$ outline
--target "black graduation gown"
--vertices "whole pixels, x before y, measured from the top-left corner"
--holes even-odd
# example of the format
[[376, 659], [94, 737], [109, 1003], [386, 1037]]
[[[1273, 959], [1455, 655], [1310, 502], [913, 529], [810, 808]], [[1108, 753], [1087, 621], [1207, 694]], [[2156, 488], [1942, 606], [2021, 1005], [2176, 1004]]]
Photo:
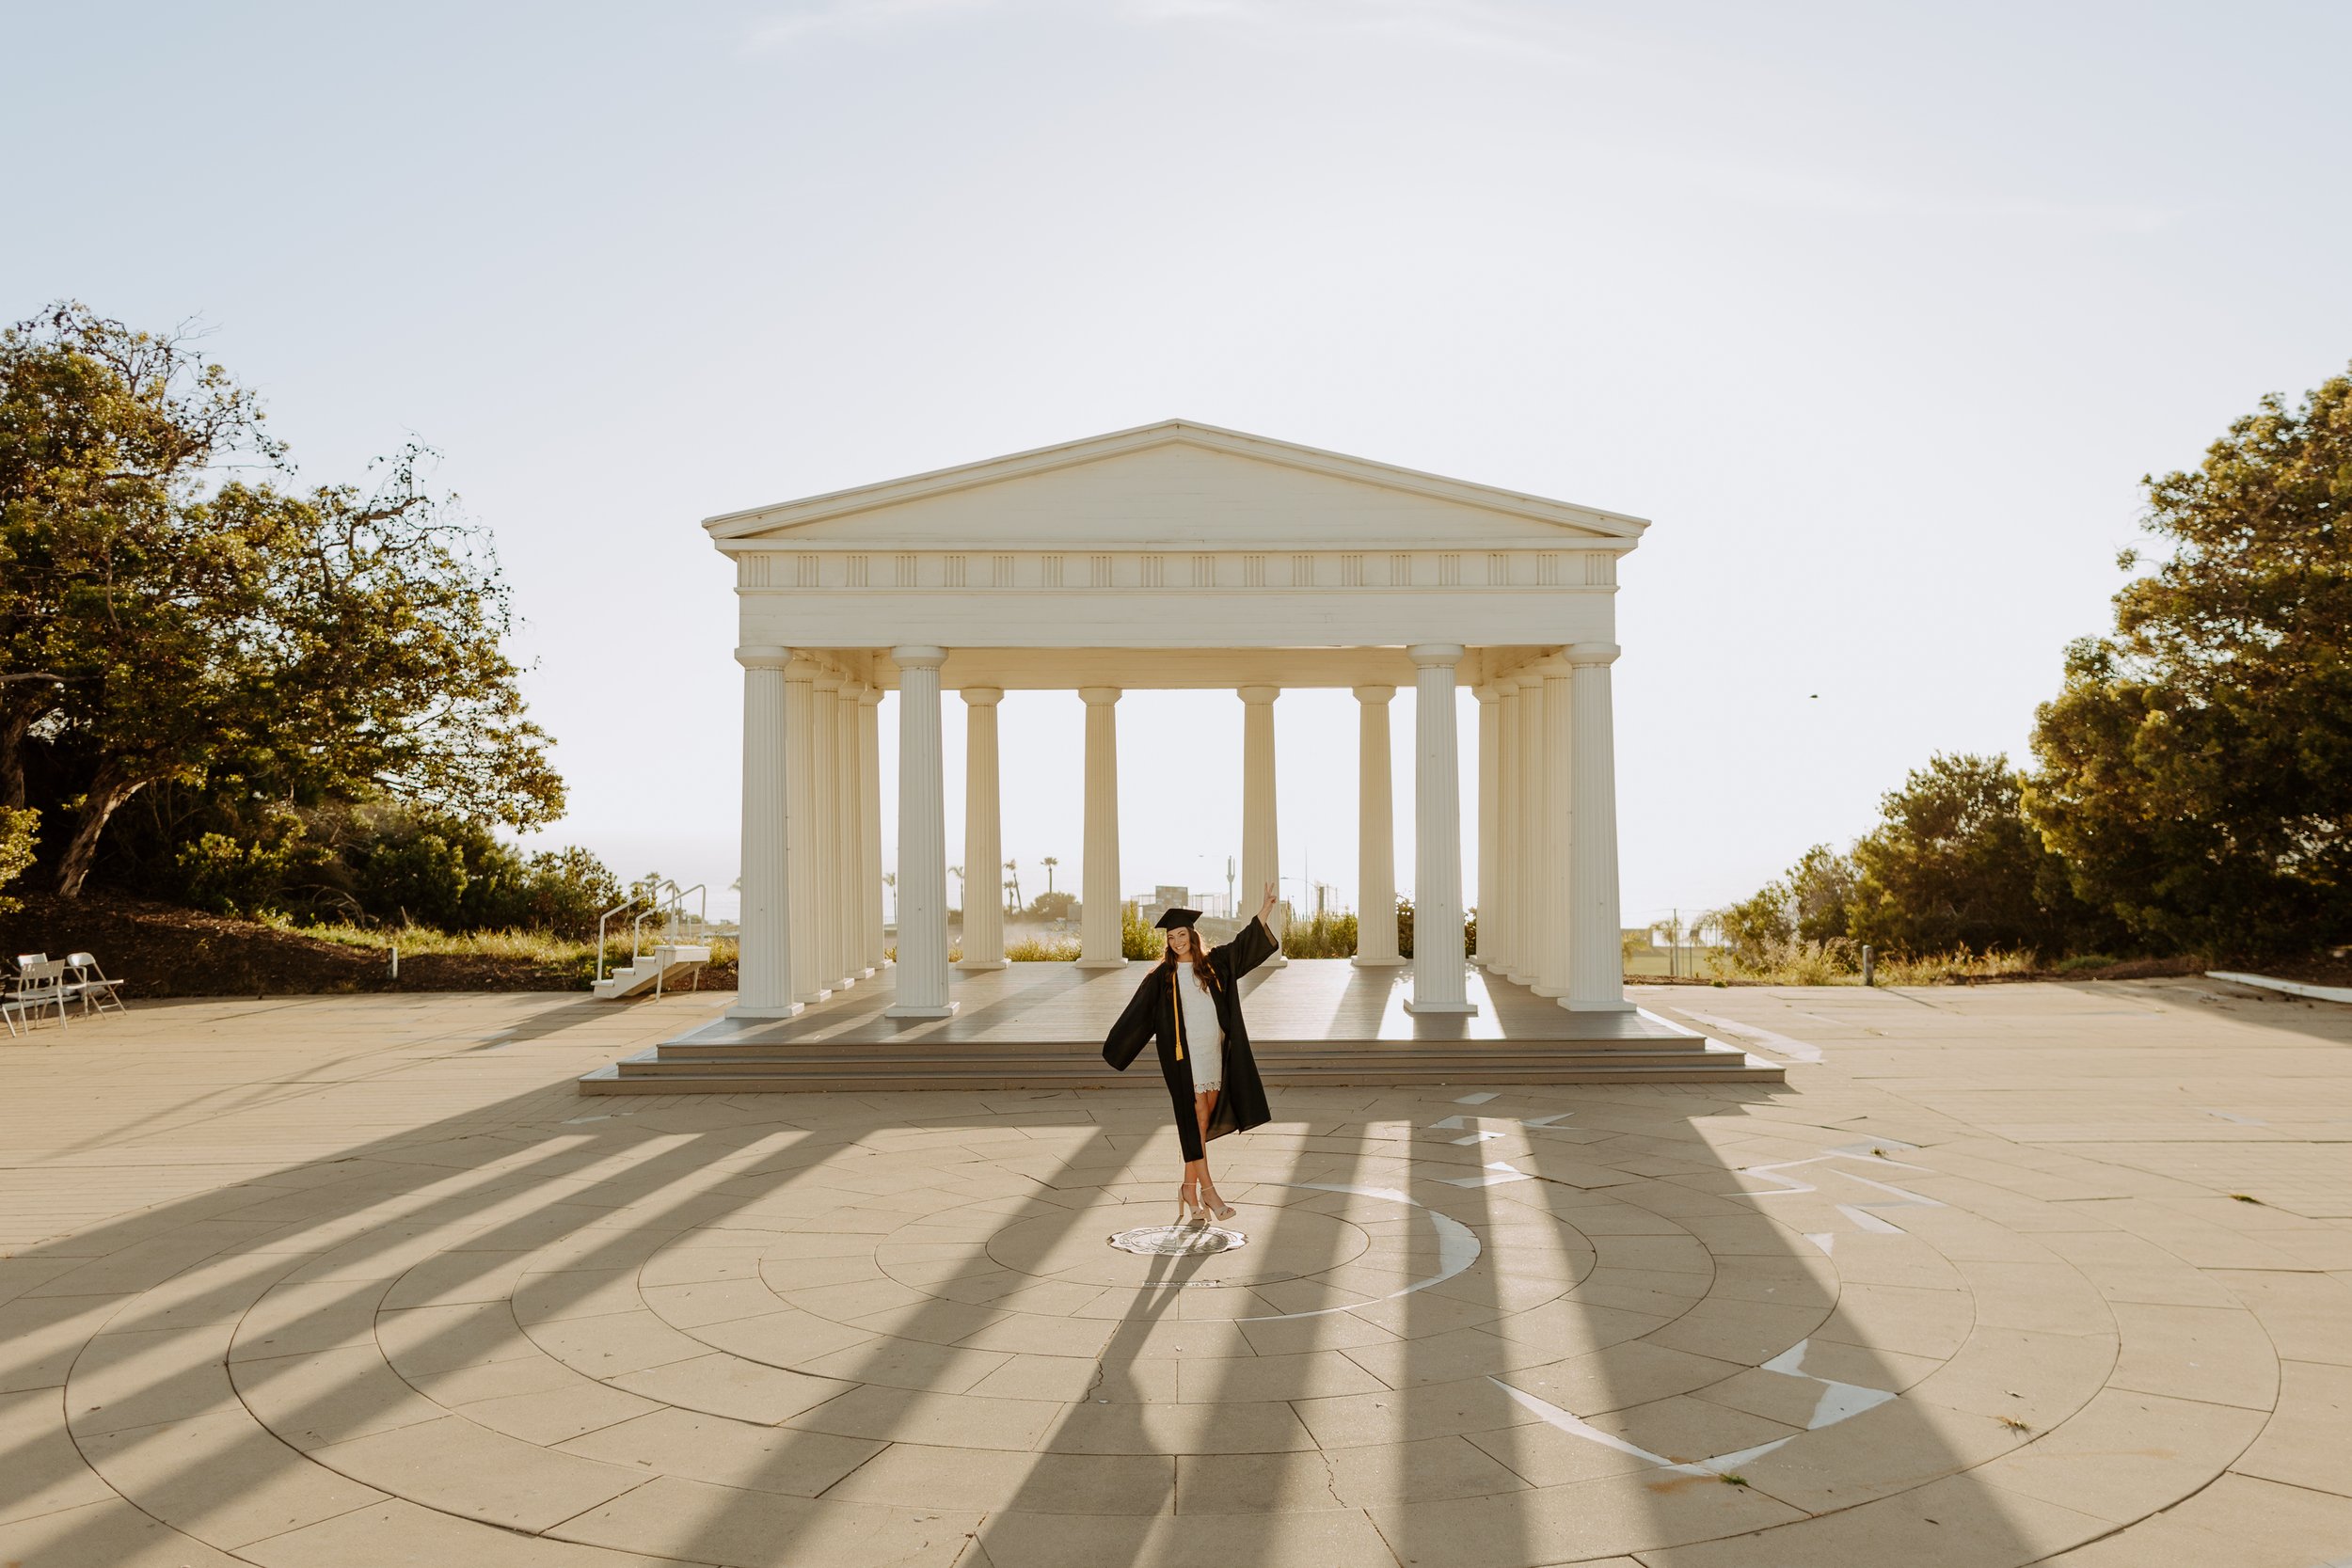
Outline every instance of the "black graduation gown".
[[[1279, 950], [1263, 921], [1255, 918], [1230, 942], [1211, 950], [1207, 958], [1217, 981], [1214, 995], [1223, 1032], [1223, 1085], [1210, 1117], [1208, 1135], [1212, 1138], [1261, 1125], [1271, 1119], [1265, 1094], [1249, 1045], [1239, 999], [1238, 981]], [[1148, 1041], [1157, 1039], [1160, 1065], [1168, 1085], [1185, 1161], [1201, 1159], [1203, 1152], [1192, 1080], [1190, 1053], [1185, 1049], [1173, 963], [1166, 958], [1148, 973], [1102, 1048], [1107, 1064], [1123, 1072]]]

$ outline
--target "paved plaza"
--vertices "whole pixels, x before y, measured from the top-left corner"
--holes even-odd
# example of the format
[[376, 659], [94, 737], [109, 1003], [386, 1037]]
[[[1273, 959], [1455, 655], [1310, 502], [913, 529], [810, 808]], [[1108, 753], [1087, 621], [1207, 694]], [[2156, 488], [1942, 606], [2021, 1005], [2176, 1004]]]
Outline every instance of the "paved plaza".
[[1107, 1238], [1170, 1218], [1178, 1153], [1157, 1082], [1077, 1090], [589, 1098], [577, 1077], [716, 1016], [724, 996], [612, 1006], [564, 996], [394, 996], [156, 1004], [0, 1046], [0, 1561], [30, 1568], [961, 1564], [961, 1568], [1098, 1568], [1101, 1564], [1915, 1568], [2320, 1568], [2352, 1554], [2352, 1009], [2188, 981], [1915, 990], [1637, 990], [1640, 1004], [1788, 1067], [1787, 1084], [1276, 1088], [1273, 1124], [1214, 1150], [1245, 1244], [1209, 1255], [1134, 1256]]

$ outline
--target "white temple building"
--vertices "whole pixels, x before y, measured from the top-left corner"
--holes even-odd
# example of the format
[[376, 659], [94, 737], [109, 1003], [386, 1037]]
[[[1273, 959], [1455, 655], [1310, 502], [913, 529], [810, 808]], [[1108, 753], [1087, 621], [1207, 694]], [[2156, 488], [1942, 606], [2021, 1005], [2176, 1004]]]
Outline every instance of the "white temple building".
[[[1127, 689], [1229, 687], [1245, 705], [1243, 889], [1275, 879], [1280, 814], [1274, 783], [1278, 698], [1286, 688], [1345, 687], [1362, 705], [1360, 965], [1397, 963], [1388, 704], [1401, 686], [1416, 690], [1416, 947], [1405, 1008], [1421, 1015], [1471, 1012], [1462, 933], [1459, 747], [1478, 748], [1479, 964], [1576, 1012], [1623, 1012], [1611, 679], [1619, 560], [1638, 545], [1645, 520], [1178, 420], [707, 520], [710, 539], [737, 563], [744, 713], [739, 1019], [782, 1019], [853, 987], [889, 985], [891, 1019], [945, 1019], [958, 1005], [949, 961], [941, 703], [952, 691], [969, 706], [965, 857], [982, 866], [1000, 861], [995, 706], [1006, 690], [1069, 689], [1086, 707], [1081, 969], [1120, 965], [1118, 703]], [[961, 970], [1003, 967], [1002, 913], [985, 897], [966, 911]], [[881, 816], [877, 704], [898, 690], [898, 820]], [[895, 833], [898, 913], [896, 967], [885, 966], [881, 847]], [[1453, 692], [1466, 686], [1479, 697], [1477, 735], [1458, 736]]]

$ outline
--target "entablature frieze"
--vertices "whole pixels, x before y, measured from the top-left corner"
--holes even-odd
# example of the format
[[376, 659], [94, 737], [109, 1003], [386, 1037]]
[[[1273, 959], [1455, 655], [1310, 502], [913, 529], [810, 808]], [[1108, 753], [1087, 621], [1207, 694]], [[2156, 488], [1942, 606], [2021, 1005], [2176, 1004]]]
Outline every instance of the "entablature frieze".
[[1614, 589], [1617, 560], [1624, 546], [1593, 546], [1553, 548], [1208, 551], [1169, 551], [1127, 547], [1084, 551], [802, 550], [745, 550], [737, 553], [739, 589], [766, 593], [820, 590], [1068, 591], [1248, 591], [1464, 589]]

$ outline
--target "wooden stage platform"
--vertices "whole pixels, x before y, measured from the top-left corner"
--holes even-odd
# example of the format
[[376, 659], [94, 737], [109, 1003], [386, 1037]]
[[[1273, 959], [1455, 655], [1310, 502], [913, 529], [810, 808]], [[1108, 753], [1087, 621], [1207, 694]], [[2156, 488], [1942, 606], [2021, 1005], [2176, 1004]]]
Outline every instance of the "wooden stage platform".
[[[593, 1094], [1104, 1086], [1157, 1080], [1150, 1070], [1116, 1075], [1100, 1060], [1100, 1043], [1145, 974], [1141, 964], [1120, 971], [1080, 971], [1070, 963], [1029, 963], [957, 976], [951, 993], [959, 1011], [945, 1020], [894, 1020], [883, 1016], [894, 997], [888, 972], [781, 1022], [720, 1020], [585, 1076], [579, 1086]], [[1418, 1015], [1406, 1011], [1410, 968], [1359, 969], [1345, 960], [1296, 960], [1249, 975], [1243, 990], [1253, 1051], [1268, 1085], [1438, 1085], [1474, 1076], [1479, 1083], [1723, 1082], [1781, 1083], [1782, 1068], [1645, 1012], [1571, 1013], [1551, 1000], [1472, 968], [1467, 981], [1473, 1015]]]

